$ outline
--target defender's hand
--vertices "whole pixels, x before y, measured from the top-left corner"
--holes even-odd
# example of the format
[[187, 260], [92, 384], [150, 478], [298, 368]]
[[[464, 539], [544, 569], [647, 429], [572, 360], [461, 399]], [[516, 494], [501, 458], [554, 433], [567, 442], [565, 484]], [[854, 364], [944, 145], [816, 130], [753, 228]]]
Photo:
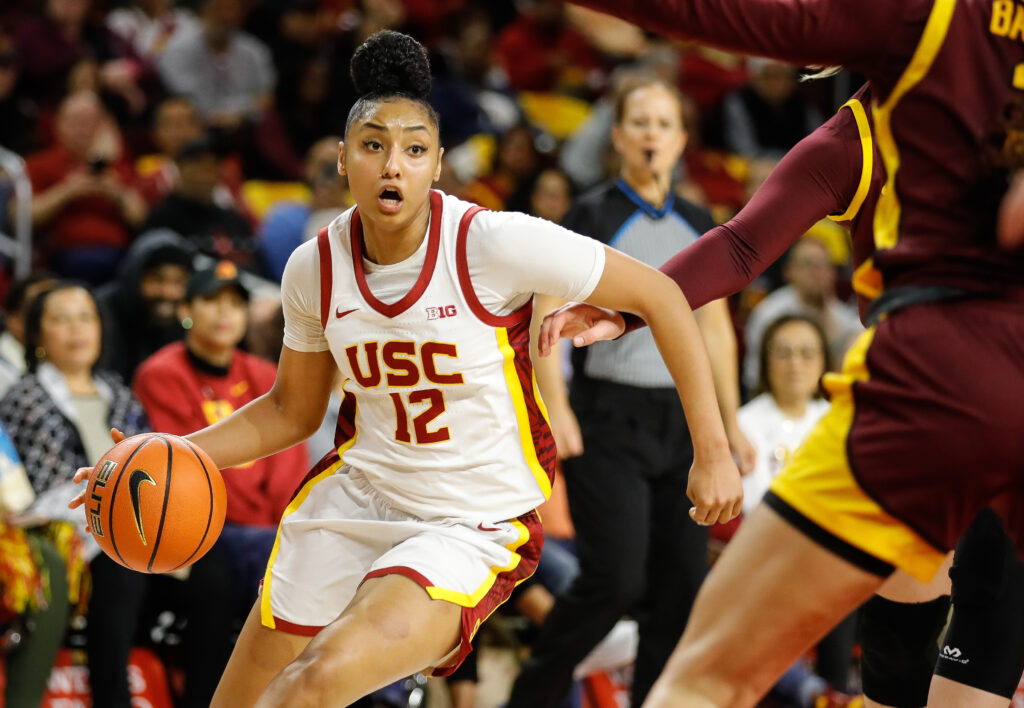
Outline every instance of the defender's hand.
[[560, 337], [572, 337], [574, 346], [586, 346], [596, 341], [614, 339], [622, 334], [625, 329], [625, 321], [620, 313], [610, 310], [583, 303], [575, 303], [571, 302], [547, 314], [542, 323], [538, 343], [538, 349], [541, 356], [549, 355], [552, 347]]

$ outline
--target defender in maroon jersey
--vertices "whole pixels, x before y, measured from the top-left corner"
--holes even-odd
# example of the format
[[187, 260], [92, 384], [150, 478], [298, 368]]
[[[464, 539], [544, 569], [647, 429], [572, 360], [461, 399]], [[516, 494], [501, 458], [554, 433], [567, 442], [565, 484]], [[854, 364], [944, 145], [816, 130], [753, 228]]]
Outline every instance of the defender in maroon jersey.
[[[1004, 549], [1008, 542], [996, 521], [990, 517], [973, 523], [957, 548], [956, 568], [971, 568], [957, 574], [955, 618], [945, 641], [966, 655], [984, 659], [972, 662], [936, 661], [936, 639], [947, 621], [948, 597], [949, 586], [948, 577], [908, 591], [906, 582], [868, 602], [862, 610], [862, 682], [866, 697], [882, 705], [926, 705], [934, 666], [940, 693], [966, 695], [969, 705], [981, 707], [986, 701], [1005, 702], [1014, 694], [1024, 662], [1024, 617], [1013, 608], [1024, 574], [1024, 565]], [[854, 262], [858, 267], [853, 280], [863, 317], [880, 292], [877, 271], [872, 268], [873, 241], [872, 216], [884, 179], [871, 133], [870, 93], [865, 86], [838, 113], [789, 152], [739, 214], [726, 224], [715, 228], [661, 267], [676, 281], [694, 307], [733, 294], [751, 283], [816, 221], [826, 215], [849, 226], [853, 239]], [[599, 339], [616, 337], [621, 331], [621, 322], [585, 305], [574, 305], [551, 319], [575, 330], [596, 318], [600, 325], [581, 333], [587, 344]], [[626, 314], [626, 331], [644, 325], [640, 319]], [[550, 324], [546, 335], [558, 336]], [[996, 600], [975, 602], [982, 595]]]
[[[853, 347], [841, 375], [829, 378], [834, 407], [776, 481], [765, 508], [752, 515], [706, 582], [683, 640], [651, 698], [654, 705], [741, 706], [755, 702], [793, 657], [880, 585], [896, 566], [926, 581], [980, 509], [992, 503], [1020, 548], [1024, 539], [1024, 519], [1010, 512], [1024, 496], [1024, 436], [1019, 435], [1024, 403], [1024, 254], [1002, 251], [996, 241], [996, 217], [1011, 172], [1022, 165], [1018, 125], [1024, 113], [1024, 8], [1011, 0], [911, 0], [899, 3], [850, 0], [615, 0], [586, 0], [587, 5], [622, 16], [648, 28], [734, 50], [810, 64], [843, 64], [868, 74], [874, 88], [873, 121], [884, 181], [871, 218], [871, 257], [878, 297], [870, 314], [877, 321]], [[802, 194], [794, 190], [774, 208], [792, 210]], [[758, 603], [749, 602], [748, 589], [757, 587]], [[793, 620], [779, 627], [778, 615]]]

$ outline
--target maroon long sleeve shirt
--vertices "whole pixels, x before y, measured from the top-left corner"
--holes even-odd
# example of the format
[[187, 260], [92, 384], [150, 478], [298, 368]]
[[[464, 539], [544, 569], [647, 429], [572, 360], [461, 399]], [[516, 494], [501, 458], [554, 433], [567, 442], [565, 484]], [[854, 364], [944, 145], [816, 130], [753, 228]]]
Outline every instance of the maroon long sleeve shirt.
[[[1024, 286], [1024, 250], [1009, 254], [996, 246], [995, 225], [998, 206], [1007, 188], [1009, 172], [1024, 167], [1024, 5], [1012, 0], [636, 0], [583, 0], [581, 4], [624, 18], [653, 31], [743, 53], [767, 56], [800, 64], [843, 65], [868, 75], [875, 98], [874, 129], [887, 187], [880, 195], [872, 220], [875, 248], [872, 258], [887, 288], [908, 285], [943, 285], [994, 296]], [[772, 213], [802, 209], [806, 194], [807, 178], [793, 175], [794, 185], [776, 183], [759, 194], [765, 207], [758, 212], [773, 221], [790, 217]], [[749, 245], [749, 212], [729, 227], [739, 240], [731, 257]], [[701, 266], [715, 270], [715, 264], [706, 260]], [[767, 253], [758, 246], [755, 261]], [[712, 246], [701, 243], [701, 253]]]

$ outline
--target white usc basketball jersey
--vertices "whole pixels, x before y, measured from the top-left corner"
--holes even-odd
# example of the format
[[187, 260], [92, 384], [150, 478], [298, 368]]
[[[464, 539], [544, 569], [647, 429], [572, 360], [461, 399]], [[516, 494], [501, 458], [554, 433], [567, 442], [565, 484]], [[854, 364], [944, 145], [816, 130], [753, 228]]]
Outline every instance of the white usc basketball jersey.
[[[321, 321], [328, 344], [344, 379], [345, 398], [338, 423], [337, 446], [344, 464], [357, 469], [396, 508], [424, 519], [448, 517], [487, 520], [510, 519], [529, 511], [548, 497], [556, 458], [555, 445], [533, 374], [528, 342], [533, 300], [507, 315], [494, 315], [482, 305], [472, 282], [466, 254], [471, 225], [480, 208], [433, 190], [424, 262], [414, 285], [390, 305], [380, 301], [367, 284], [359, 210], [346, 211], [320, 233], [317, 244], [320, 259]], [[595, 284], [603, 267], [603, 254], [594, 276]], [[488, 238], [477, 227], [472, 238]]]

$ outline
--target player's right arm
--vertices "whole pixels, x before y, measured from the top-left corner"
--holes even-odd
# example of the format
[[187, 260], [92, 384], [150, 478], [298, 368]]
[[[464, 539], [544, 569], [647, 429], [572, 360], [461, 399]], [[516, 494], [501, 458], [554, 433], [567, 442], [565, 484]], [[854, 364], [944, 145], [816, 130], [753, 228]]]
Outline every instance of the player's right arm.
[[478, 231], [469, 231], [468, 260], [471, 275], [477, 262], [477, 289], [504, 295], [501, 300], [520, 302], [524, 294], [542, 293], [566, 299], [575, 298], [634, 314], [646, 320], [681, 400], [694, 448], [694, 461], [686, 492], [694, 505], [690, 511], [691, 518], [704, 525], [733, 519], [741, 509], [742, 487], [723, 424], [712, 379], [710, 364], [696, 320], [678, 286], [668, 276], [618, 251], [540, 219], [517, 214], [480, 213]]
[[[864, 164], [861, 137], [853, 111], [844, 108], [787, 153], [746, 205], [732, 220], [707, 232], [696, 243], [677, 253], [660, 268], [681, 288], [694, 309], [742, 290], [774, 262], [814, 224], [826, 216], [845, 213], [858, 193]], [[547, 356], [551, 346], [561, 337], [572, 337], [574, 346], [584, 346], [603, 339], [612, 339], [622, 334], [627, 325], [619, 314], [571, 302], [547, 316], [542, 324], [537, 344], [540, 356]], [[644, 325], [643, 321], [631, 319], [628, 330]]]
[[[214, 424], [185, 437], [203, 449], [220, 469], [234, 467], [279, 452], [307, 439], [319, 427], [325, 415], [337, 367], [328, 349], [319, 317], [319, 265], [315, 251], [316, 241], [312, 240], [297, 249], [288, 262], [282, 281], [282, 297], [285, 316], [285, 339], [274, 385], [268, 392]], [[90, 473], [92, 468], [79, 468], [73, 480], [80, 484]], [[73, 509], [84, 501], [85, 490], [70, 505]], [[112, 438], [116, 444], [124, 436], [112, 430]]]
[[301, 245], [290, 257], [282, 277], [282, 305], [285, 323], [284, 342], [274, 384], [268, 392], [214, 424], [186, 437], [206, 451], [220, 468], [231, 467], [265, 457], [303, 441], [315, 432], [324, 419], [336, 371], [336, 364], [329, 350], [320, 317], [321, 301], [319, 259], [315, 239]]
[[[297, 352], [285, 346], [282, 351], [275, 385], [270, 391], [218, 422], [186, 437], [207, 452], [219, 469], [237, 466], [291, 447], [312, 435], [324, 418], [335, 371], [335, 362], [329, 352]], [[74, 477], [74, 483], [80, 483], [88, 477], [93, 468], [79, 468]], [[69, 508], [76, 508], [84, 502], [86, 490], [69, 503]], [[115, 445], [126, 437], [119, 431], [111, 430], [111, 436]]]
[[[329, 352], [297, 352], [284, 346], [275, 383], [270, 391], [212, 425], [185, 437], [207, 452], [219, 469], [224, 469], [265, 457], [303, 441], [315, 432], [325, 415], [335, 370], [335, 362]], [[74, 477], [75, 483], [82, 483], [91, 472], [93, 468], [79, 468]], [[74, 508], [84, 503], [85, 489], [68, 506]], [[125, 438], [119, 431], [112, 431], [112, 440], [116, 443]]]
[[317, 430], [325, 416], [336, 369], [335, 361], [329, 351], [309, 352], [296, 351], [285, 345], [282, 350], [275, 382], [271, 390], [218, 422], [186, 437], [208, 453], [218, 467], [224, 469], [265, 457], [304, 441]]
[[741, 510], [742, 488], [738, 471], [732, 458], [713, 384], [710, 364], [697, 323], [684, 295], [673, 281], [663, 274], [609, 247], [605, 247], [606, 263], [600, 280], [586, 301], [602, 307], [609, 307], [636, 315], [648, 323], [660, 353], [676, 385], [693, 442], [694, 462], [689, 477], [687, 493], [693, 504], [689, 515], [700, 524], [723, 523], [735, 517]]

